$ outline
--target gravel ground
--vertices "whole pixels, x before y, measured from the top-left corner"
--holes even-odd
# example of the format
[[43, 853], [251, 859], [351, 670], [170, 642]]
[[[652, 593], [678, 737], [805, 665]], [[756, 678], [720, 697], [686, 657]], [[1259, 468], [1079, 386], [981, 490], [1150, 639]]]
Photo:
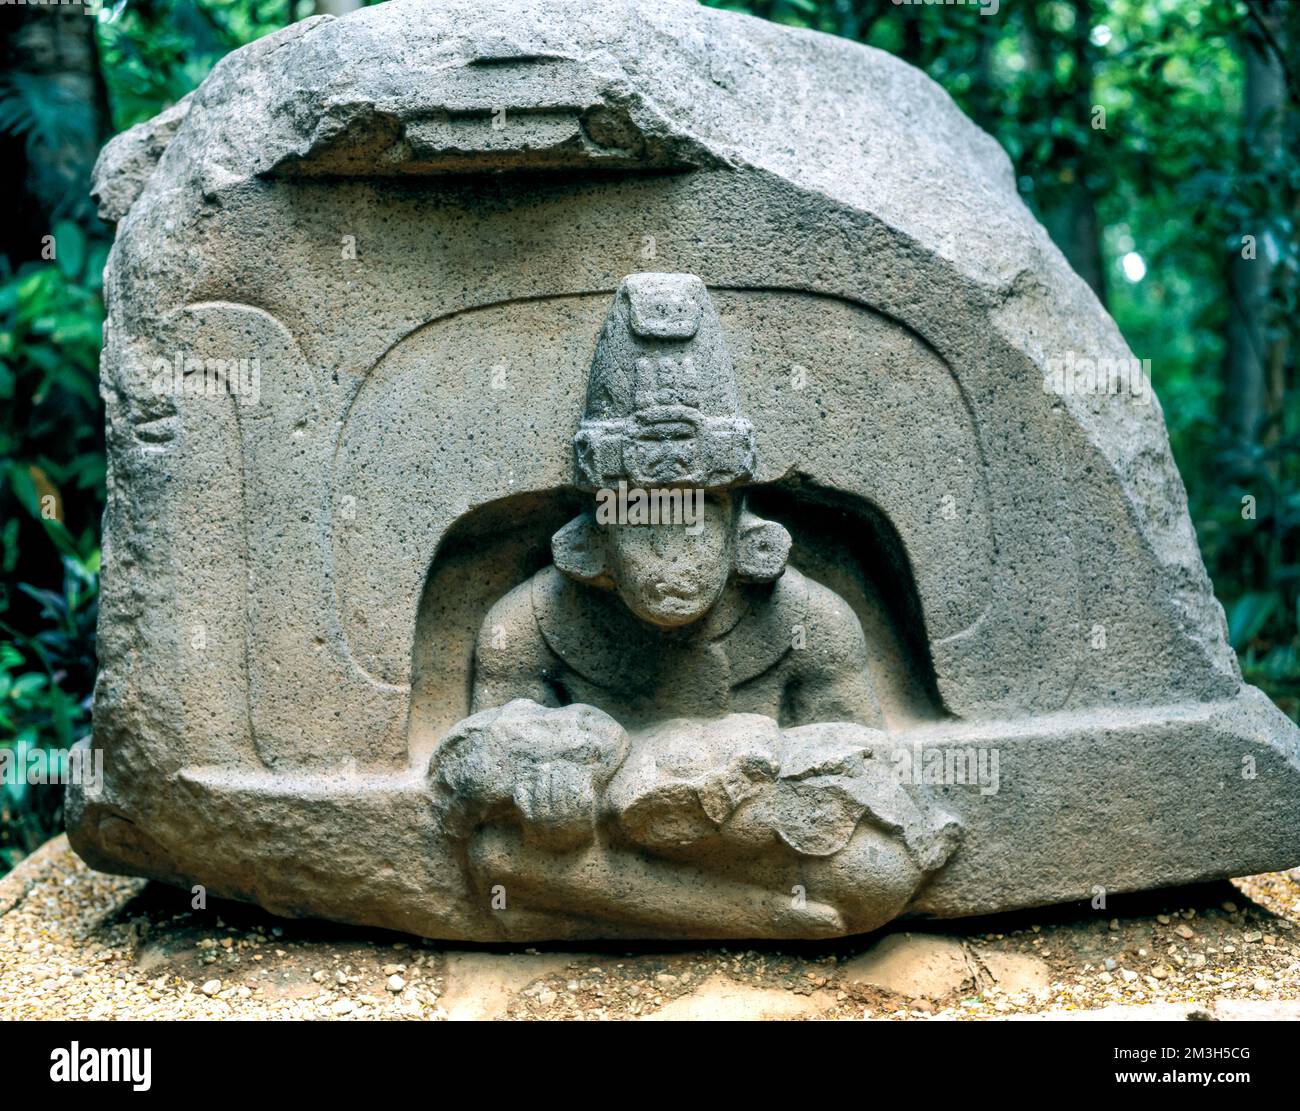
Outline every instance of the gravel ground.
[[908, 923], [900, 948], [941, 944], [981, 958], [971, 967], [1015, 966], [1016, 974], [1004, 980], [982, 974], [939, 982], [918, 968], [914, 989], [888, 990], [861, 978], [862, 958], [881, 938], [798, 945], [597, 947], [584, 951], [447, 946], [382, 932], [276, 918], [258, 909], [228, 902], [192, 912], [188, 893], [89, 871], [59, 836], [0, 881], [0, 1019], [18, 1018], [611, 1019], [654, 1017], [874, 1018], [908, 1020], [1001, 1018], [1102, 1008], [1180, 1004], [1210, 1012], [1241, 1000], [1300, 1015], [1300, 871], [1113, 899], [1105, 912], [1073, 906], [957, 922]]

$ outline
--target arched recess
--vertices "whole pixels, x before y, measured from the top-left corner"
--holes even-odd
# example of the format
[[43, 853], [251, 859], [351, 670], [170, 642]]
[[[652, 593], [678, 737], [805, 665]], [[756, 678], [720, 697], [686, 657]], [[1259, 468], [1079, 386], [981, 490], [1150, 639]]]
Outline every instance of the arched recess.
[[750, 509], [761, 516], [779, 521], [792, 533], [791, 563], [807, 576], [835, 591], [850, 604], [862, 625], [867, 642], [870, 669], [887, 725], [895, 728], [944, 716], [931, 656], [925, 618], [908, 554], [896, 529], [885, 514], [860, 496], [793, 479], [753, 488], [747, 494]]
[[449, 728], [469, 713], [474, 641], [487, 611], [496, 600], [551, 561], [550, 537], [582, 509], [588, 499], [573, 489], [554, 489], [513, 495], [480, 505], [457, 519], [447, 530], [430, 564], [418, 605], [411, 665], [411, 690], [408, 744], [413, 762], [430, 752]]
[[[411, 761], [421, 763], [451, 727], [469, 713], [475, 639], [489, 608], [511, 589], [551, 562], [550, 541], [552, 534], [589, 504], [589, 498], [568, 487], [514, 495], [479, 506], [457, 519], [447, 531], [432, 560], [419, 603], [411, 665], [412, 692], [408, 736]], [[900, 727], [942, 715], [926, 638], [924, 617], [906, 551], [890, 521], [864, 498], [803, 482], [789, 481], [750, 488], [748, 495], [751, 510], [785, 524], [794, 539], [790, 562], [805, 574], [841, 594], [857, 614], [867, 640], [872, 677], [889, 726]]]
[[[427, 579], [429, 552], [476, 503], [563, 486], [572, 477], [572, 436], [581, 415], [593, 345], [609, 305], [609, 291], [497, 302], [454, 313], [422, 325], [393, 346], [367, 373], [339, 423], [331, 472], [333, 577], [342, 632], [354, 665], [374, 682], [398, 688], [407, 680], [417, 598]], [[843, 489], [880, 508], [906, 543], [935, 646], [972, 630], [991, 607], [993, 596], [993, 522], [977, 425], [953, 368], [918, 335], [867, 306], [835, 297], [778, 289], [711, 289], [736, 366], [742, 411], [756, 429], [761, 482], [794, 476]], [[938, 672], [949, 679], [957, 664], [937, 650]]]

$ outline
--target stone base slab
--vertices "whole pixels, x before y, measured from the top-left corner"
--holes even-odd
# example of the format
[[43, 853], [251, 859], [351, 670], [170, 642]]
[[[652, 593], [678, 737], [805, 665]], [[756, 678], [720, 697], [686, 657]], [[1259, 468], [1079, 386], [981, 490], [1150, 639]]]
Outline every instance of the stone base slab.
[[[1007, 723], [939, 723], [896, 735], [899, 774], [918, 776], [962, 825], [962, 841], [949, 863], [921, 892], [908, 914], [955, 918], [1072, 901], [1097, 902], [1113, 894], [1289, 868], [1300, 862], [1300, 760], [1290, 723], [1262, 694], [1247, 688], [1233, 701], [1137, 711], [1098, 711]], [[637, 926], [607, 921], [564, 921], [512, 908], [494, 911], [466, 881], [460, 860], [438, 824], [422, 766], [385, 776], [255, 772], [210, 767], [186, 769], [167, 785], [168, 804], [154, 823], [116, 807], [110, 793], [94, 799], [70, 787], [68, 816], [71, 844], [95, 869], [146, 876], [185, 887], [201, 883], [211, 895], [255, 902], [282, 916], [314, 916], [363, 925], [381, 925], [445, 940], [539, 940], [559, 936], [570, 939], [655, 936]], [[974, 782], [935, 782], [940, 775], [963, 775]]]

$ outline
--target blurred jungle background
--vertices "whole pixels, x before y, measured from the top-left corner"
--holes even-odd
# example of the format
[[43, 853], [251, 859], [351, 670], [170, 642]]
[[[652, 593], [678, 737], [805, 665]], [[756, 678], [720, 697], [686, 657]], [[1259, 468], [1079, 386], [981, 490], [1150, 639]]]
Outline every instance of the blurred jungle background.
[[[983, 0], [976, 6], [886, 0], [710, 0], [718, 6], [858, 40], [898, 55], [923, 69], [1004, 146], [1015, 166], [1021, 193], [1151, 367], [1203, 551], [1247, 679], [1265, 689], [1292, 718], [1300, 711], [1300, 442], [1297, 218], [1300, 214], [1300, 0]], [[102, 8], [0, 6], [0, 164], [9, 214], [0, 228], [0, 739], [25, 768], [29, 751], [64, 749], [89, 731], [105, 469], [97, 366], [102, 316], [100, 277], [110, 237], [88, 198], [89, 174], [98, 150], [110, 136], [159, 112], [192, 90], [225, 53], [297, 19], [358, 8], [356, 0], [106, 0]], [[61, 788], [0, 782], [0, 874], [61, 827]]]

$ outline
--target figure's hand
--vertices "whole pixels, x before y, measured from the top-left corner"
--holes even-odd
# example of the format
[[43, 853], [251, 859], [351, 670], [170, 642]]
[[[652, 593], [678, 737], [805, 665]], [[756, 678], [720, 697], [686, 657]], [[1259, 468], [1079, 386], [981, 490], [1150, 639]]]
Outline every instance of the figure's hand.
[[618, 723], [594, 707], [576, 704], [556, 710], [518, 699], [505, 706], [472, 716], [454, 727], [432, 759], [429, 773], [444, 808], [449, 829], [455, 836], [466, 837], [483, 824], [518, 821], [528, 842], [563, 852], [591, 842], [603, 791], [624, 757], [629, 738]]
[[559, 761], [536, 765], [515, 787], [513, 801], [521, 817], [526, 841], [553, 851], [570, 851], [587, 845], [594, 839], [598, 797], [591, 766]]

